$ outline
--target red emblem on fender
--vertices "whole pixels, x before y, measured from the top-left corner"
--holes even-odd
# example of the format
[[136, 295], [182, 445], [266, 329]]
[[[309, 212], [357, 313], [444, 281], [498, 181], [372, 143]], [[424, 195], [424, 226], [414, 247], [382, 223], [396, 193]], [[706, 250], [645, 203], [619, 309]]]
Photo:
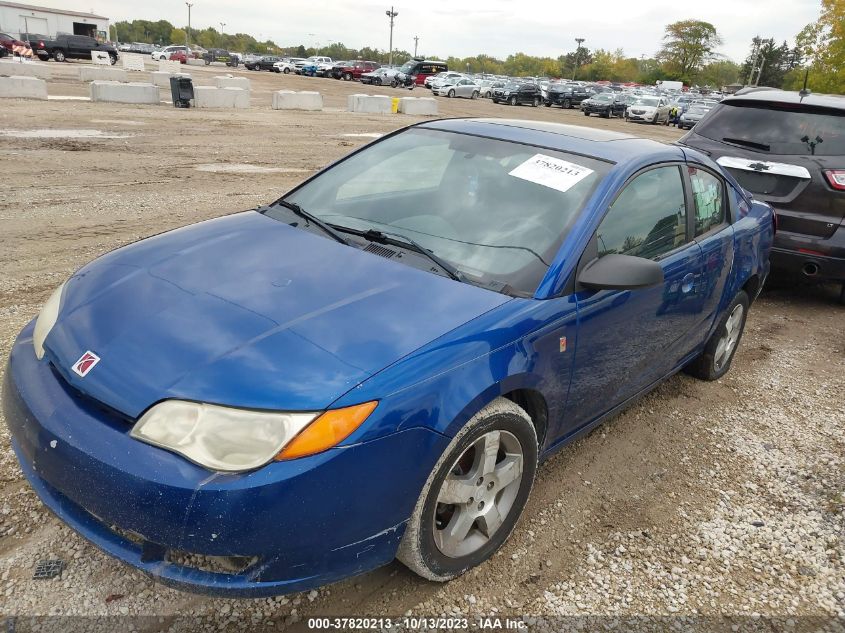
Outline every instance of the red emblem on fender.
[[86, 351], [78, 361], [72, 366], [72, 370], [81, 377], [85, 377], [100, 360], [100, 357], [90, 351]]

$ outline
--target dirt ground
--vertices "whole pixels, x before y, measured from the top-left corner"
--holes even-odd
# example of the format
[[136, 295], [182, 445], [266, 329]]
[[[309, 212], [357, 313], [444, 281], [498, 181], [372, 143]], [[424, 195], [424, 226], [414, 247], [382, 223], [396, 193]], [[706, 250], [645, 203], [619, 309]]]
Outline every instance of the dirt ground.
[[[781, 282], [767, 288], [752, 309], [732, 371], [721, 381], [706, 383], [676, 375], [632, 408], [543, 464], [525, 514], [510, 540], [491, 561], [444, 586], [423, 581], [398, 564], [305, 594], [258, 600], [213, 599], [168, 589], [99, 552], [47, 512], [24, 480], [11, 451], [6, 424], [0, 424], [0, 613], [14, 630], [116, 630], [128, 621], [138, 631], [307, 629], [309, 616], [467, 616], [473, 628], [476, 616], [512, 616], [544, 630], [595, 629], [611, 625], [614, 617], [636, 617], [635, 624], [667, 629], [689, 621], [693, 627], [737, 631], [774, 616], [764, 630], [842, 630], [845, 622], [845, 310], [834, 302], [838, 289]], [[357, 92], [403, 96], [407, 92], [324, 79], [233, 71], [253, 79], [252, 108], [244, 111], [178, 110], [170, 106], [132, 106], [57, 99], [86, 96], [87, 86], [69, 77], [78, 64], [55, 65], [47, 102], [4, 100], [0, 105], [0, 354], [4, 359], [18, 331], [34, 316], [53, 288], [90, 259], [143, 237], [273, 200], [307, 175], [379, 135], [420, 119], [414, 117], [345, 114], [346, 96]], [[622, 130], [670, 142], [681, 135], [673, 128], [583, 117], [579, 112], [439, 98], [440, 115], [531, 118]], [[271, 111], [271, 91], [284, 88], [320, 90], [327, 108], [319, 114]], [[62, 579], [32, 580], [35, 561], [54, 556], [68, 562]], [[190, 67], [198, 85], [231, 69]], [[89, 616], [34, 621], [31, 616]], [[90, 616], [140, 616], [100, 621]]]

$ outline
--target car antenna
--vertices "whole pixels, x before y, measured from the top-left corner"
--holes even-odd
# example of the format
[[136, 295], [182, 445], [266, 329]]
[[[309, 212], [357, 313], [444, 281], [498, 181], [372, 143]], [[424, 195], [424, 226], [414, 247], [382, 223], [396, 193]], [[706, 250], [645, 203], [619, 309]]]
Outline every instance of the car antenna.
[[802, 99], [812, 93], [807, 87], [808, 81], [809, 67], [805, 71], [805, 75], [804, 80], [803, 87], [801, 91], [799, 91], [799, 95]]

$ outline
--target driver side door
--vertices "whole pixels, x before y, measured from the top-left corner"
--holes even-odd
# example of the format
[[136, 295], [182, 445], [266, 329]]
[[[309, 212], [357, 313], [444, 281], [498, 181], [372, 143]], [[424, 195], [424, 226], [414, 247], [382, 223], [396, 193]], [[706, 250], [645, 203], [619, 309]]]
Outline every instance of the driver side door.
[[606, 212], [580, 262], [579, 269], [591, 261], [609, 254], [621, 254], [651, 259], [660, 263], [665, 282], [655, 287], [633, 290], [604, 290], [576, 289], [579, 320], [575, 366], [564, 421], [569, 430], [588, 424], [674, 371], [691, 350], [690, 333], [699, 323], [700, 301], [696, 301], [696, 273], [701, 270], [702, 252], [691, 231], [690, 206], [682, 164], [665, 164], [645, 169], [631, 178]]

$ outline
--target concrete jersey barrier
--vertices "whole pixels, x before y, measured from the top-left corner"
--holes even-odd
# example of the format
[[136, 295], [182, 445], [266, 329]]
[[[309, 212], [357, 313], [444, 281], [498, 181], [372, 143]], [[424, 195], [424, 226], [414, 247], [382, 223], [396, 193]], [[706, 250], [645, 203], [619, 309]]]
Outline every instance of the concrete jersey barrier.
[[130, 83], [122, 83], [106, 81], [93, 81], [90, 85], [90, 92], [91, 100], [95, 102], [108, 102], [134, 104], [160, 104], [159, 87], [149, 83], [134, 82]]
[[13, 98], [47, 100], [47, 86], [46, 81], [35, 77], [21, 76], [12, 76], [8, 77], [0, 77], [0, 98]]
[[427, 97], [418, 98], [414, 97], [405, 97], [399, 99], [399, 113], [410, 115], [435, 116], [438, 114], [438, 107], [437, 100], [433, 98]]
[[281, 90], [273, 93], [272, 98], [272, 108], [275, 110], [293, 110], [320, 111], [323, 107], [323, 100], [322, 96], [319, 92], [311, 91], [301, 91], [301, 92], [285, 90]]
[[4, 62], [0, 61], [0, 75], [5, 76], [26, 76], [35, 77], [43, 79], [49, 79], [53, 76], [49, 65], [35, 62], [25, 62], [23, 63], [15, 61]]
[[209, 86], [194, 86], [194, 103], [196, 108], [229, 108], [244, 109], [249, 107], [250, 103], [250, 91], [245, 89], [232, 87], [220, 88]]
[[214, 79], [216, 88], [240, 88], [248, 91], [251, 90], [251, 83], [249, 79], [244, 77], [224, 76], [215, 76]]
[[79, 68], [79, 77], [81, 81], [111, 81], [128, 82], [128, 75], [127, 71], [122, 69], [109, 67], [83, 66]]
[[377, 95], [354, 94], [348, 96], [347, 103], [347, 108], [349, 112], [385, 114], [390, 114], [392, 111], [392, 103], [391, 98], [387, 96]]

